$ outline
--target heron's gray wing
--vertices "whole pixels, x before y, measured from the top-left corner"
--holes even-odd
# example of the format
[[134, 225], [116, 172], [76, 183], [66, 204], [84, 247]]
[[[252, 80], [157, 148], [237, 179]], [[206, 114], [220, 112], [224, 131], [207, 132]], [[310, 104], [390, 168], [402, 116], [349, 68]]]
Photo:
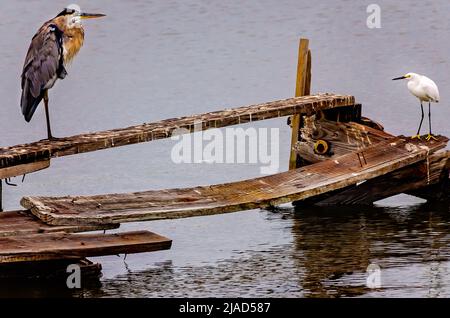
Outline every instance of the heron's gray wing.
[[33, 38], [26, 57], [22, 75], [22, 84], [21, 109], [26, 121], [30, 121], [37, 107], [43, 98], [45, 91], [53, 86], [58, 77], [62, 77], [65, 73], [63, 65], [63, 60], [62, 33], [54, 24], [48, 23], [43, 26]]

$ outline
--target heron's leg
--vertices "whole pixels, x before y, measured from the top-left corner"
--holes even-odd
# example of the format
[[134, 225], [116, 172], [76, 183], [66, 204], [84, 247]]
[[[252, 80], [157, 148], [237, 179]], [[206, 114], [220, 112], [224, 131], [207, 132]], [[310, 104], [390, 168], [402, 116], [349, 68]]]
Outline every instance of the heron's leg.
[[47, 126], [48, 140], [52, 140], [53, 138], [51, 131], [50, 121], [48, 105], [49, 100], [48, 95], [48, 91], [46, 90], [43, 97], [45, 106], [46, 120]]
[[416, 138], [420, 140], [421, 139], [420, 134], [421, 127], [423, 122], [424, 116], [423, 105], [421, 100], [421, 119], [417, 133], [415, 136], [412, 136], [412, 139], [415, 139]]
[[431, 102], [429, 102], [429, 110], [428, 114], [429, 120], [429, 133], [427, 137], [426, 138], [427, 142], [428, 141], [431, 139], [438, 140], [434, 135], [433, 137], [432, 132], [431, 115]]

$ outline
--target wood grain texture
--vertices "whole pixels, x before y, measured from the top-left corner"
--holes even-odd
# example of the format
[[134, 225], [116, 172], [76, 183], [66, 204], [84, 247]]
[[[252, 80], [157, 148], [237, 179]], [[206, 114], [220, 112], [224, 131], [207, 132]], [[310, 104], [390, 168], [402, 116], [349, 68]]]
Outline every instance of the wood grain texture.
[[450, 151], [440, 151], [430, 155], [427, 159], [370, 180], [358, 185], [353, 185], [344, 189], [331, 192], [311, 198], [302, 202], [296, 202], [296, 205], [309, 205], [313, 204], [322, 205], [370, 205], [374, 202], [382, 199], [402, 193], [409, 193], [426, 199], [430, 199], [427, 195], [429, 191], [423, 191], [431, 187], [434, 189], [432, 195], [437, 199], [444, 199], [440, 197], [445, 191], [438, 191], [437, 186], [444, 181], [444, 177], [448, 178], [449, 169], [445, 166], [450, 162]]
[[[335, 158], [370, 146], [382, 141], [394, 138], [394, 136], [383, 131], [353, 122], [337, 122], [324, 119], [316, 120], [315, 115], [310, 116], [304, 116], [304, 125], [301, 129], [301, 140], [294, 147], [294, 151], [298, 153], [304, 160], [310, 163], [314, 163]], [[324, 155], [319, 155], [314, 152], [314, 144], [319, 140], [324, 140], [329, 144], [330, 148], [329, 152]]]
[[353, 105], [355, 101], [354, 96], [329, 94], [316, 95], [294, 98], [224, 110], [184, 117], [170, 119], [119, 129], [83, 134], [51, 141], [46, 140], [33, 143], [0, 148], [0, 169], [17, 165], [50, 158], [70, 155], [149, 141], [171, 137], [174, 132], [184, 128], [187, 132], [194, 132], [194, 127], [198, 130], [204, 130], [251, 122], [303, 113], [309, 113], [331, 108]]
[[359, 151], [364, 153], [365, 161], [363, 165], [355, 152], [336, 158], [275, 175], [232, 183], [183, 189], [176, 189], [130, 193], [89, 196], [47, 197], [23, 197], [21, 204], [46, 223], [57, 225], [100, 224], [189, 217], [232, 212], [257, 208], [264, 208], [284, 203], [305, 199], [372, 179], [427, 159], [430, 154], [444, 147], [449, 139], [440, 136], [438, 141], [424, 142], [411, 140], [405, 137], [397, 137], [376, 144]]
[[7, 237], [0, 237], [0, 263], [11, 263], [73, 258], [77, 259], [85, 257], [94, 256], [114, 255], [122, 253], [130, 254], [155, 251], [159, 250], [170, 249], [171, 245], [171, 240], [157, 234], [145, 231], [111, 234], [80, 234], [54, 233], [30, 235]]
[[20, 211], [12, 211], [0, 213], [0, 237], [8, 237], [22, 235], [45, 233], [60, 232], [72, 233], [114, 229], [118, 228], [121, 225], [117, 224], [87, 225], [75, 226], [53, 226], [46, 224], [33, 215], [32, 215], [30, 211], [24, 210]]
[[[311, 68], [312, 60], [311, 52], [309, 49], [309, 39], [300, 39], [299, 45], [298, 56], [297, 72], [296, 85], [295, 96], [298, 97], [308, 95], [310, 95], [311, 81]], [[302, 121], [301, 114], [294, 114], [291, 119], [291, 143], [289, 165], [289, 171], [298, 167], [298, 153], [295, 152], [294, 149], [295, 144], [299, 141], [299, 131], [302, 124], [301, 123]]]
[[1, 169], [0, 170], [0, 180], [23, 175], [42, 170], [48, 168], [50, 165], [50, 160], [45, 160], [41, 161], [33, 162], [31, 163], [18, 165]]

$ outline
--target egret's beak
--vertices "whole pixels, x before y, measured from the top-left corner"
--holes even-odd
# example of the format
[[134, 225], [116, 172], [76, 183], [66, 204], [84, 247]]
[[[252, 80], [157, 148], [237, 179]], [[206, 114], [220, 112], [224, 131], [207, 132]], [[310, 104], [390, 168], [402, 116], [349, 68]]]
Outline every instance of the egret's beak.
[[101, 14], [85, 13], [81, 13], [80, 15], [81, 19], [91, 19], [104, 17], [107, 15]]
[[399, 80], [407, 78], [404, 76], [400, 76], [402, 77], [398, 77], [391, 80]]

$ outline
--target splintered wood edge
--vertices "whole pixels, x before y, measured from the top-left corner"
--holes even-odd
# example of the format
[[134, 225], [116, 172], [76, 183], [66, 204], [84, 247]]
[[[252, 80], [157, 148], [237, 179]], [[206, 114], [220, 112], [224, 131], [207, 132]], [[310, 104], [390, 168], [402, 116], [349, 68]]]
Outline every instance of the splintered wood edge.
[[[120, 222], [113, 222], [112, 218], [104, 217], [102, 218], [102, 222], [93, 222], [82, 220], [80, 220], [84, 218], [77, 216], [76, 219], [80, 219], [79, 221], [73, 222], [74, 218], [73, 216], [62, 215], [55, 218], [55, 214], [52, 213], [53, 209], [43, 204], [39, 201], [39, 197], [34, 197], [26, 196], [21, 199], [20, 204], [25, 208], [29, 210], [32, 214], [43, 222], [49, 225], [60, 226], [76, 226], [83, 227], [92, 226], [93, 229], [76, 231], [77, 232], [83, 232], [99, 230], [114, 229], [118, 228], [120, 226]], [[72, 222], [63, 221], [66, 219]]]

